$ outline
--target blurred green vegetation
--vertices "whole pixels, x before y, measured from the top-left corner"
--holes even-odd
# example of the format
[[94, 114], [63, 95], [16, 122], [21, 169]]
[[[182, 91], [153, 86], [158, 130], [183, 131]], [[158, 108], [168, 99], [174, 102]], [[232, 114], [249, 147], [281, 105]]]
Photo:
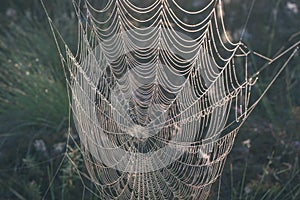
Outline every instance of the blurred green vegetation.
[[[0, 199], [40, 199], [46, 195], [45, 199], [79, 199], [84, 193], [86, 199], [97, 198], [84, 187], [73, 165], [67, 159], [62, 160], [68, 147], [71, 160], [77, 164], [80, 170], [84, 171], [82, 160], [77, 148], [66, 145], [68, 126], [68, 101], [66, 86], [59, 56], [44, 12], [38, 0], [9, 0], [0, 2], [0, 146]], [[299, 51], [252, 114], [240, 132], [234, 147], [228, 158], [220, 184], [220, 189], [217, 181], [212, 191], [211, 199], [242, 199], [300, 199], [300, 178], [299, 171], [300, 135], [300, 57]], [[289, 46], [300, 39], [300, 2], [289, 0], [265, 0], [255, 2], [243, 40], [250, 49], [271, 57], [275, 55], [280, 48]], [[46, 5], [53, 20], [71, 48], [75, 51], [76, 45], [76, 23], [69, 1], [52, 0], [46, 1]], [[246, 21], [248, 12], [252, 1], [232, 0], [224, 0], [225, 19], [228, 31], [233, 40], [238, 40]], [[283, 62], [279, 62], [265, 70], [255, 89], [258, 96], [270, 81]], [[253, 57], [250, 65], [257, 69], [262, 66], [262, 61]], [[299, 10], [294, 9], [289, 5], [295, 5]], [[91, 183], [85, 182], [92, 188]]]
[[[69, 110], [65, 79], [57, 49], [44, 11], [39, 1], [7, 1], [1, 5], [0, 22], [0, 116], [1, 123], [0, 128], [0, 199], [42, 199], [47, 190], [46, 199], [62, 199], [66, 196], [70, 199], [76, 199], [82, 191], [78, 192], [76, 185], [76, 175], [73, 175], [71, 164], [62, 160], [66, 148]], [[52, 17], [68, 41], [76, 41], [76, 25], [70, 21], [70, 16], [64, 14]], [[47, 4], [51, 10], [57, 7], [56, 12], [67, 11], [63, 1], [53, 1]], [[54, 180], [55, 174], [58, 168], [62, 169]]]

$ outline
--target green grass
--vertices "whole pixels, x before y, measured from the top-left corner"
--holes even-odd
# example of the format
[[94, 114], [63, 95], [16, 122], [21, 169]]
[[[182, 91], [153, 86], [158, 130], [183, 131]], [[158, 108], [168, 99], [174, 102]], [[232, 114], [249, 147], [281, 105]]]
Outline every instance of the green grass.
[[26, 23], [21, 27], [16, 24], [11, 24], [7, 29], [0, 39], [0, 45], [1, 51], [0, 55], [1, 67], [1, 76], [0, 74], [1, 86], [0, 99], [1, 101], [0, 114], [6, 118], [0, 120], [4, 122], [1, 128], [5, 129], [7, 124], [7, 131], [13, 131], [29, 126], [33, 126], [54, 129], [59, 132], [59, 124], [63, 124], [66, 119], [68, 111], [68, 102], [66, 94], [66, 88], [64, 83], [58, 55], [52, 39], [48, 29], [37, 24]]
[[[0, 102], [0, 160], [0, 199], [41, 199], [45, 191], [49, 184], [45, 182], [58, 165], [62, 157], [62, 152], [55, 152], [54, 148], [55, 144], [66, 141], [66, 133], [68, 126], [68, 101], [65, 83], [60, 61], [54, 41], [47, 24], [38, 22], [38, 18], [21, 16], [14, 21], [1, 21], [0, 28]], [[38, 139], [45, 143], [45, 150], [39, 150], [35, 144]], [[5, 15], [1, 13], [1, 19], [6, 19]], [[57, 181], [56, 185], [61, 185], [60, 181]], [[49, 169], [48, 174], [46, 169]]]
[[[66, 149], [71, 147], [67, 145], [67, 137], [69, 131], [69, 103], [63, 70], [57, 48], [43, 9], [38, 1], [34, 0], [21, 9], [16, 2], [10, 4], [11, 8], [16, 9], [16, 15], [11, 18], [0, 12], [0, 119], [0, 199], [22, 199], [38, 200], [43, 198], [48, 199], [77, 199], [81, 196], [84, 189], [80, 178], [76, 175], [77, 171], [73, 164], [75, 163], [78, 168], [84, 171], [81, 154], [78, 154], [72, 162], [66, 158]], [[49, 7], [65, 10], [61, 15], [52, 17], [67, 41], [71, 41], [70, 46], [76, 46], [76, 25], [72, 24], [71, 14], [66, 11], [65, 1], [47, 1]], [[89, 191], [85, 195], [89, 199]], [[55, 148], [61, 145], [60, 149]], [[72, 147], [76, 151], [76, 146]]]

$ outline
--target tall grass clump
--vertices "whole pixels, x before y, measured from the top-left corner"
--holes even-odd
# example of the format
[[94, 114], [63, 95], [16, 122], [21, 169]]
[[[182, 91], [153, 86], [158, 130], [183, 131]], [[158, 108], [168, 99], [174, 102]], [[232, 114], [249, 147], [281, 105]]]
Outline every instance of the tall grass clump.
[[[8, 3], [6, 10], [0, 10], [0, 138], [0, 199], [41, 199], [46, 194], [46, 199], [61, 199], [65, 196], [73, 197], [81, 193], [80, 187], [75, 187], [75, 181], [65, 178], [68, 173], [73, 174], [70, 170], [70, 163], [66, 162], [60, 163], [66, 152], [66, 139], [68, 126], [69, 108], [65, 79], [58, 52], [47, 19], [39, 1], [31, 0], [28, 4]], [[75, 45], [77, 40], [75, 36], [76, 24], [71, 23], [71, 13], [68, 13], [68, 8], [63, 6], [65, 1], [50, 1], [47, 5], [64, 11], [54, 17], [62, 33]]]

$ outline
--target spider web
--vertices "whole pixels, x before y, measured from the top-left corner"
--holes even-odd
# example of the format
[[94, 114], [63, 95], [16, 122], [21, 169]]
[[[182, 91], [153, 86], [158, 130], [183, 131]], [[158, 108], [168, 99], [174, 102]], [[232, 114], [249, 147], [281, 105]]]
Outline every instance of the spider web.
[[[50, 17], [49, 21], [59, 49], [69, 90], [70, 109], [80, 141], [75, 139], [70, 126], [68, 141], [69, 147], [65, 157], [73, 163], [81, 179], [85, 189], [90, 190], [83, 179], [88, 178], [97, 188], [95, 195], [101, 199], [207, 199], [212, 185], [221, 175], [227, 157], [232, 147], [239, 129], [265, 93], [296, 52], [297, 42], [271, 59], [248, 49], [242, 40], [249, 17], [238, 42], [232, 42], [227, 34], [223, 20], [222, 0], [208, 0], [195, 3], [193, 8], [188, 8], [180, 1], [155, 0], [146, 2], [122, 0], [93, 1], [83, 0], [73, 2], [78, 22], [78, 50], [74, 55], [66, 44], [61, 48], [57, 40], [58, 36]], [[251, 90], [262, 70], [286, 54], [290, 55], [262, 94], [255, 100], [251, 102]], [[72, 154], [72, 146], [77, 146], [83, 158], [88, 173], [79, 170]], [[257, 56], [268, 62], [256, 73], [249, 64], [249, 55]]]

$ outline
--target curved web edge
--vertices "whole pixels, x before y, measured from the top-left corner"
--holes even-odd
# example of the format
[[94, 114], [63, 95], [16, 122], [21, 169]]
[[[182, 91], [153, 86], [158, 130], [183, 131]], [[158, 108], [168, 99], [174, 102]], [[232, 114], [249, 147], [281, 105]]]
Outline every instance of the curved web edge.
[[[243, 51], [242, 54], [247, 54], [252, 53], [265, 59], [269, 61], [268, 62], [267, 65], [271, 65], [272, 63], [278, 59], [294, 50], [290, 55], [290, 56], [283, 65], [278, 73], [279, 74], [287, 64], [293, 56], [294, 55], [296, 51], [295, 47], [299, 45], [299, 41], [292, 46], [277, 56], [276, 56], [272, 59], [267, 58], [261, 55], [256, 52], [252, 52], [250, 51], [246, 53], [244, 50], [240, 50]], [[257, 104], [259, 102], [257, 101], [254, 103], [253, 103], [249, 110], [251, 111], [246, 113], [248, 114], [243, 115], [239, 115], [244, 117], [243, 118], [244, 120], [246, 116], [247, 117]], [[253, 84], [255, 79], [258, 75], [258, 73], [254, 73], [253, 76], [249, 76], [248, 82], [249, 80], [251, 84], [248, 85], [252, 85]], [[70, 60], [69, 61], [65, 61], [65, 59], [63, 59], [63, 63], [65, 64], [69, 62], [69, 64], [70, 62], [73, 66], [75, 62], [76, 63], [73, 56], [69, 56]], [[238, 114], [239, 106], [235, 106], [236, 115]], [[72, 87], [73, 83], [70, 83], [73, 81], [69, 81], [71, 82], [68, 82], [69, 86]], [[236, 121], [240, 118], [238, 117], [234, 117], [236, 118], [235, 121]], [[273, 80], [277, 79], [277, 75], [276, 75]], [[71, 75], [73, 70], [73, 68], [70, 72]], [[71, 97], [70, 100], [70, 105], [72, 105], [71, 101]], [[91, 50], [93, 49], [89, 49], [89, 52], [93, 51]], [[274, 82], [272, 81], [269, 85], [270, 85]], [[230, 122], [226, 127], [228, 126], [229, 128]], [[237, 93], [241, 95], [243, 93]], [[203, 115], [210, 113], [208, 112]], [[138, 180], [142, 178], [140, 177], [139, 177]], [[259, 100], [262, 98], [260, 97], [258, 100]], [[85, 151], [81, 152], [84, 153], [85, 153]], [[75, 64], [75, 68], [77, 67]], [[78, 69], [80, 70], [80, 66]], [[183, 119], [186, 120], [186, 118]], [[269, 87], [266, 89], [267, 90]], [[238, 127], [240, 126], [239, 124]], [[100, 172], [95, 172], [98, 173]]]

